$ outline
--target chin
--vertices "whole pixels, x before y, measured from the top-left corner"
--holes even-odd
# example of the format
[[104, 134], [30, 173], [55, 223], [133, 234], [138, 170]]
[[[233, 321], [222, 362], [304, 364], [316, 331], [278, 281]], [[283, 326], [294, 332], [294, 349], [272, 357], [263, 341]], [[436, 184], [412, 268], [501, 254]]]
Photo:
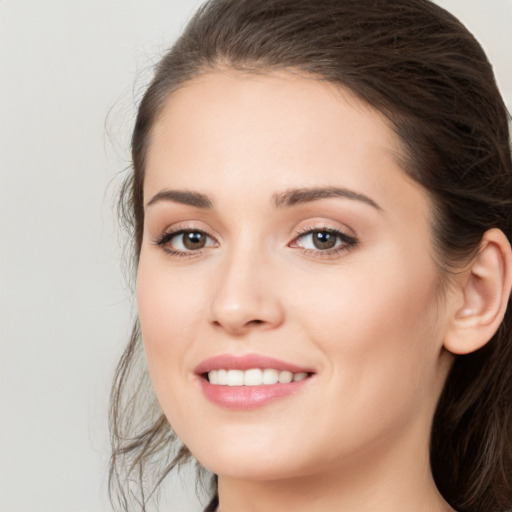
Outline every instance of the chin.
[[222, 454], [208, 454], [206, 457], [198, 459], [201, 464], [214, 474], [227, 478], [252, 481], [266, 481], [279, 480], [304, 476], [308, 473], [304, 465], [297, 461], [287, 460], [275, 455], [259, 456], [252, 454], [244, 456], [241, 454], [233, 454], [233, 456]]
[[187, 445], [194, 456], [204, 467], [213, 473], [226, 477], [247, 480], [273, 480], [297, 476], [307, 473], [308, 465], [303, 453], [297, 447], [303, 444], [305, 440], [298, 440], [294, 443], [283, 443], [283, 439], [278, 439], [264, 434], [258, 435], [249, 434], [241, 435], [234, 432], [222, 436], [216, 435], [211, 431], [200, 437], [206, 442], [197, 442], [197, 438], [193, 439], [190, 445]]

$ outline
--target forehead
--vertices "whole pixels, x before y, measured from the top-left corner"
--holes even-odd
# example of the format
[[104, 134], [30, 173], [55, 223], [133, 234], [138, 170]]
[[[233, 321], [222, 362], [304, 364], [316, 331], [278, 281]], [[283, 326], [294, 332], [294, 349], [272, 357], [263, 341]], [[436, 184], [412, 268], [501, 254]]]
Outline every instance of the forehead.
[[225, 141], [224, 134], [229, 133], [230, 139], [247, 152], [250, 145], [249, 136], [257, 133], [261, 137], [264, 131], [267, 135], [267, 147], [274, 147], [280, 142], [307, 140], [312, 144], [333, 139], [341, 136], [356, 149], [369, 141], [385, 150], [400, 152], [400, 142], [383, 115], [345, 88], [310, 76], [289, 71], [279, 71], [260, 74], [224, 70], [201, 75], [187, 82], [168, 98], [152, 130], [151, 145], [179, 139], [183, 143], [185, 138], [208, 141], [219, 150]]
[[416, 193], [425, 195], [423, 190], [404, 173], [399, 164], [402, 153], [400, 140], [382, 114], [345, 89], [333, 84], [286, 71], [263, 74], [250, 74], [231, 71], [220, 71], [205, 74], [190, 81], [170, 96], [153, 129], [146, 161], [145, 201], [164, 187], [188, 189], [200, 187], [202, 191], [218, 196], [225, 190], [242, 192], [248, 190], [269, 195], [286, 188], [312, 186], [343, 186], [378, 196], [391, 191], [397, 201], [403, 200], [406, 187], [414, 188]]

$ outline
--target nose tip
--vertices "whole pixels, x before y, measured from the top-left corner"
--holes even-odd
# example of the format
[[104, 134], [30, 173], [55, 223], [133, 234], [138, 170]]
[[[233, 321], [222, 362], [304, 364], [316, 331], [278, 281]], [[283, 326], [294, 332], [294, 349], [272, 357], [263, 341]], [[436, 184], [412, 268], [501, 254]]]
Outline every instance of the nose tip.
[[282, 315], [277, 307], [269, 308], [265, 312], [263, 307], [257, 308], [248, 308], [240, 304], [221, 307], [217, 302], [217, 307], [213, 308], [212, 323], [216, 328], [220, 328], [233, 335], [242, 335], [249, 331], [256, 329], [262, 330], [271, 329], [281, 324]]
[[224, 330], [232, 335], [241, 335], [253, 330], [268, 330], [278, 326], [284, 321], [284, 311], [276, 294], [268, 284], [266, 279], [261, 276], [255, 279], [244, 278], [244, 274], [239, 272], [233, 272], [220, 281], [220, 285], [211, 303], [211, 322], [214, 327]]
[[216, 308], [212, 323], [216, 328], [221, 328], [234, 335], [240, 335], [245, 333], [246, 331], [272, 325], [272, 322], [257, 318], [253, 318], [248, 311], [244, 311], [241, 307], [231, 307], [223, 310], [223, 312]]

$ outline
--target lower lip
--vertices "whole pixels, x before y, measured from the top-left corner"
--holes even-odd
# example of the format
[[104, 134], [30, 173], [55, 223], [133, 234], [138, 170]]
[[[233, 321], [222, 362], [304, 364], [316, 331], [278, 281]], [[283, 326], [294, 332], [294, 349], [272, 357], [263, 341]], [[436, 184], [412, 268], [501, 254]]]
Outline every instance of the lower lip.
[[253, 386], [234, 386], [216, 385], [210, 384], [205, 378], [200, 378], [203, 394], [212, 402], [225, 408], [237, 410], [248, 410], [263, 406], [269, 403], [277, 400], [297, 393], [309, 381], [311, 377], [298, 381], [285, 384], [280, 384]]

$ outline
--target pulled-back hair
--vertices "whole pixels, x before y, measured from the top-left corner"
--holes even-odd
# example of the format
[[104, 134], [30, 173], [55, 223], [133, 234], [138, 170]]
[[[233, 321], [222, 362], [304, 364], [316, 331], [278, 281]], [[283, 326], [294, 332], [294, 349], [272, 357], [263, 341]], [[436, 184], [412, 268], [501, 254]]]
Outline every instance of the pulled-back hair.
[[[456, 18], [429, 0], [212, 0], [199, 9], [179, 39], [158, 64], [154, 77], [141, 100], [132, 139], [133, 168], [121, 191], [121, 212], [133, 239], [134, 261], [136, 267], [141, 246], [144, 216], [143, 195], [146, 156], [151, 140], [151, 131], [169, 96], [193, 78], [213, 70], [229, 68], [257, 74], [283, 69], [298, 70], [324, 81], [346, 88], [386, 116], [403, 145], [402, 169], [427, 190], [434, 206], [432, 225], [437, 263], [447, 279], [456, 268], [473, 256], [486, 229], [499, 228], [512, 241], [512, 165], [508, 114], [495, 82], [492, 69], [479, 43]], [[498, 331], [482, 349], [468, 355], [457, 355], [434, 416], [431, 440], [431, 465], [435, 481], [444, 498], [459, 512], [504, 511], [512, 506], [512, 311], [510, 306]], [[111, 497], [116, 496], [124, 510], [134, 510], [130, 502], [137, 495], [141, 510], [147, 510], [147, 492], [156, 489], [171, 469], [190, 458], [190, 454], [175, 436], [154, 399], [143, 362], [140, 331], [136, 321], [129, 343], [117, 368], [112, 394], [111, 417], [113, 451], [110, 476]]]

